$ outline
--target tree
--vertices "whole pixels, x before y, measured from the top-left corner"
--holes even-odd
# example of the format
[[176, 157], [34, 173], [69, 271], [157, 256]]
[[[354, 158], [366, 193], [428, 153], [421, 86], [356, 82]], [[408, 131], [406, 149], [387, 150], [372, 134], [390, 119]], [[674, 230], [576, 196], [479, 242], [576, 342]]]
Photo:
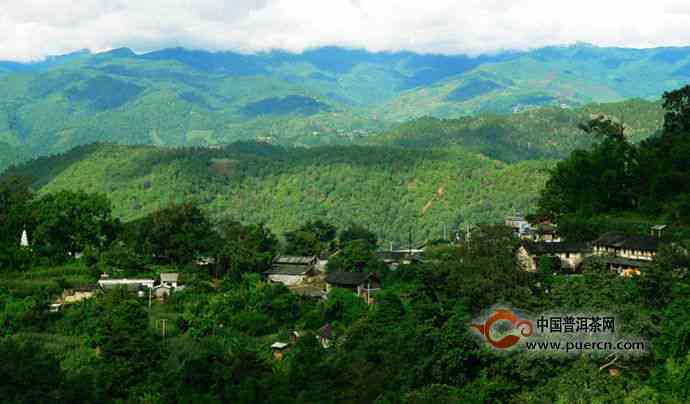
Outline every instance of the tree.
[[41, 345], [32, 340], [13, 338], [2, 338], [0, 344], [0, 391], [3, 401], [12, 403], [61, 402], [61, 389], [66, 388], [62, 384], [64, 380], [64, 375], [60, 367], [60, 363], [57, 357], [48, 353]]
[[327, 266], [327, 272], [343, 271], [352, 272], [375, 272], [385, 270], [385, 265], [377, 260], [371, 245], [365, 240], [359, 239], [348, 242], [341, 246], [341, 250], [329, 259]]
[[647, 306], [654, 308], [661, 308], [668, 304], [672, 298], [670, 291], [672, 291], [674, 282], [673, 278], [674, 266], [678, 259], [683, 257], [686, 254], [672, 246], [662, 246], [653, 263], [645, 268], [641, 273], [639, 280], [639, 286], [641, 294]]
[[664, 117], [664, 132], [668, 134], [687, 134], [690, 130], [690, 84], [679, 89], [668, 92], [664, 92], [663, 97], [663, 107], [666, 111]]
[[578, 128], [587, 133], [600, 138], [606, 138], [621, 141], [625, 140], [624, 128], [623, 124], [615, 121], [603, 115], [600, 115], [595, 118], [588, 121], [588, 122], [579, 124]]
[[285, 249], [286, 253], [290, 255], [303, 256], [308, 256], [317, 255], [321, 253], [323, 246], [318, 237], [318, 235], [310, 231], [301, 230], [297, 230], [285, 233], [286, 244]]
[[6, 243], [14, 245], [18, 245], [20, 236], [22, 231], [30, 222], [28, 204], [32, 196], [30, 188], [31, 183], [28, 178], [13, 176], [7, 177], [0, 177], [0, 225], [3, 230], [0, 234], [0, 243]]
[[325, 222], [319, 219], [315, 221], [309, 221], [299, 229], [302, 230], [307, 231], [316, 235], [320, 242], [325, 245], [329, 245], [333, 241], [335, 240], [337, 229], [334, 225]]
[[119, 221], [112, 217], [111, 204], [105, 195], [82, 192], [62, 191], [46, 195], [31, 205], [35, 227], [33, 234], [33, 247], [37, 254], [47, 257], [56, 262], [61, 262], [74, 255], [82, 252], [89, 248], [100, 250], [110, 245], [117, 235], [119, 228]]
[[212, 247], [212, 229], [211, 224], [205, 213], [197, 205], [190, 203], [184, 203], [167, 207], [152, 214], [137, 222], [133, 237], [136, 242], [135, 248], [145, 254], [151, 254], [161, 261], [177, 264], [189, 263], [199, 255], [211, 253]]
[[342, 231], [339, 236], [339, 241], [341, 245], [345, 245], [350, 242], [357, 240], [363, 240], [368, 246], [371, 250], [375, 250], [377, 246], [378, 240], [376, 235], [365, 227], [357, 224], [351, 224], [348, 228]]
[[30, 180], [21, 176], [0, 177], [0, 227], [2, 231], [0, 235], [0, 269], [25, 270], [31, 265], [31, 252], [20, 248], [19, 244], [22, 231], [30, 227], [31, 221], [28, 205], [32, 195], [30, 189]]
[[572, 153], [569, 158], [557, 164], [540, 195], [538, 205], [540, 214], [556, 217], [569, 213], [580, 213], [587, 214], [629, 210], [637, 207], [637, 178], [635, 174], [638, 166], [637, 149], [625, 141], [607, 138], [588, 151], [579, 150]]
[[217, 227], [218, 237], [216, 251], [218, 269], [223, 273], [230, 273], [238, 276], [245, 272], [261, 272], [267, 269], [278, 250], [278, 241], [271, 231], [262, 224], [245, 226], [238, 222], [230, 220], [224, 220]]
[[112, 397], [123, 397], [128, 389], [142, 381], [142, 375], [146, 373], [151, 364], [157, 363], [161, 353], [158, 345], [149, 329], [149, 317], [143, 303], [128, 293], [123, 287], [109, 292], [99, 299], [95, 308], [95, 321], [89, 333], [90, 342], [93, 347], [97, 348], [103, 360], [99, 375], [99, 385], [104, 395]]
[[329, 293], [328, 299], [326, 303], [325, 316], [327, 322], [336, 322], [345, 325], [349, 325], [367, 312], [367, 306], [363, 299], [350, 291], [338, 288], [334, 288]]

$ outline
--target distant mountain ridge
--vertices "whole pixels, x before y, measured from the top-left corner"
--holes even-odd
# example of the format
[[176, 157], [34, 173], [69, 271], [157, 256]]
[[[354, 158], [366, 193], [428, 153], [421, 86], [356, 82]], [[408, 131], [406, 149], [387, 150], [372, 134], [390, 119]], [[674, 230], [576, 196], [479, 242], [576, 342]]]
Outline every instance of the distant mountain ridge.
[[418, 117], [454, 118], [492, 114], [507, 114], [544, 107], [567, 109], [592, 103], [615, 102], [631, 98], [656, 99], [664, 92], [690, 82], [690, 48], [620, 49], [580, 44], [476, 57], [415, 54], [411, 52], [378, 53], [329, 47], [294, 54], [280, 51], [252, 54], [201, 51], [173, 48], [138, 55], [126, 47], [97, 54], [81, 51], [28, 64], [0, 61], [0, 168], [27, 158], [65, 151], [75, 146], [95, 142], [173, 146], [204, 146], [253, 139], [287, 145], [349, 144]]

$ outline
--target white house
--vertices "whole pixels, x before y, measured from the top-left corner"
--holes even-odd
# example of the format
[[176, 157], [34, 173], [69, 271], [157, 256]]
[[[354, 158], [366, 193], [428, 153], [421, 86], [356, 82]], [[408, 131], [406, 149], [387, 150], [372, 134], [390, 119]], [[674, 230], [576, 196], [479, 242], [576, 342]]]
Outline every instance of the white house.
[[160, 276], [160, 284], [163, 285], [174, 288], [178, 288], [178, 282], [179, 274], [177, 273], [161, 273]]

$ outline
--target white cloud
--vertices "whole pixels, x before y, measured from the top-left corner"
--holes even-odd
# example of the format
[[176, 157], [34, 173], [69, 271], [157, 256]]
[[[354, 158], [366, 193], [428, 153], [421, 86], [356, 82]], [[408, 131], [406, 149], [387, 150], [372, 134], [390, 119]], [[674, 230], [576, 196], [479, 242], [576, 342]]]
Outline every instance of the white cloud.
[[141, 52], [173, 46], [214, 50], [234, 50], [249, 52], [279, 49], [298, 51], [319, 46], [332, 45], [360, 48], [376, 51], [404, 49], [427, 53], [483, 53], [509, 49], [524, 49], [583, 41], [605, 46], [641, 47], [690, 45], [690, 6], [683, 0], [632, 1], [628, 0], [512, 0], [438, 0], [416, 1], [390, 0], [145, 0], [0, 0], [0, 59], [26, 61], [85, 48], [96, 51], [125, 46]]

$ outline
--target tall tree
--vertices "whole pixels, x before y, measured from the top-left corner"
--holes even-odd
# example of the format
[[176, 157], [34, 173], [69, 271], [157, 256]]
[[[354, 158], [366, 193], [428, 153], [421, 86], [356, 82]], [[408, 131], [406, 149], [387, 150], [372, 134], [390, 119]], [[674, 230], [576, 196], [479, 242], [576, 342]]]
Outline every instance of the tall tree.
[[358, 240], [362, 240], [373, 250], [377, 248], [378, 239], [376, 235], [371, 231], [365, 227], [358, 224], [352, 224], [340, 233], [339, 238], [339, 242], [344, 245], [352, 241]]
[[224, 220], [217, 227], [218, 237], [216, 251], [218, 259], [217, 266], [221, 272], [239, 275], [245, 272], [260, 272], [268, 268], [278, 249], [278, 241], [272, 232], [262, 224], [252, 225], [244, 225], [236, 221]]
[[89, 248], [101, 249], [108, 246], [116, 238], [119, 228], [119, 221], [112, 216], [111, 205], [107, 197], [101, 194], [92, 194], [84, 192], [61, 191], [53, 194], [49, 194], [34, 202], [31, 206], [35, 228], [33, 232], [33, 247], [38, 254], [48, 257], [56, 261], [63, 261], [71, 255], [82, 252]]
[[155, 212], [137, 223], [133, 239], [138, 241], [135, 247], [146, 253], [154, 255], [158, 260], [178, 264], [190, 263], [196, 256], [203, 254], [210, 254], [212, 249], [212, 226], [206, 214], [197, 206], [191, 203], [184, 203], [170, 206]]
[[664, 117], [664, 132], [671, 134], [687, 134], [690, 130], [690, 84], [673, 91], [663, 93], [663, 106], [666, 111]]

